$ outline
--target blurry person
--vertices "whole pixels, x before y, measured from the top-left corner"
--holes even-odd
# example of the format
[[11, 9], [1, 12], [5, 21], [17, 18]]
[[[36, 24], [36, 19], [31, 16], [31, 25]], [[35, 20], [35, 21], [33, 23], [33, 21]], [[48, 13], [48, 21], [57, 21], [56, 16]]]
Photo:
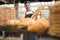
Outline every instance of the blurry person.
[[[30, 6], [30, 4], [31, 6], [30, 1], [25, 1], [24, 3], [26, 10], [24, 13], [25, 14], [25, 18], [30, 18], [34, 12], [32, 10]], [[27, 32], [23, 33], [23, 40], [38, 40], [37, 35], [33, 33], [32, 33]]]
[[31, 6], [30, 1], [25, 1], [24, 5], [25, 5], [26, 10], [25, 14], [25, 18], [28, 18], [26, 17], [30, 18], [34, 12], [32, 10], [30, 6], [30, 4]]

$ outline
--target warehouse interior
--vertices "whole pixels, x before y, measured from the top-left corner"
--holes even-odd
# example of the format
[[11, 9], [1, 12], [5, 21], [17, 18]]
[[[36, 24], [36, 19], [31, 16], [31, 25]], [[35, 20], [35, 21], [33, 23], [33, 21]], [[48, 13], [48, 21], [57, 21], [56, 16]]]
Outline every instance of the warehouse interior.
[[[38, 39], [36, 40], [60, 40], [60, 17], [59, 19], [60, 15], [60, 0], [0, 0], [0, 40], [25, 40], [23, 38], [25, 32], [26, 34], [27, 29], [26, 31], [27, 28], [29, 31], [28, 33], [31, 33], [29, 32], [36, 34], [37, 34]], [[25, 14], [22, 13], [26, 11], [26, 9], [24, 3], [26, 1], [30, 1], [31, 3], [31, 7], [30, 5], [31, 9], [35, 12], [34, 13], [31, 17], [31, 18], [24, 18]], [[34, 17], [36, 15], [34, 14], [38, 15], [36, 19], [32, 17]], [[30, 31], [28, 28], [31, 27]], [[33, 39], [34, 38], [30, 39], [33, 40]], [[43, 8], [44, 5], [44, 10]], [[40, 13], [39, 15], [38, 13], [39, 13]]]

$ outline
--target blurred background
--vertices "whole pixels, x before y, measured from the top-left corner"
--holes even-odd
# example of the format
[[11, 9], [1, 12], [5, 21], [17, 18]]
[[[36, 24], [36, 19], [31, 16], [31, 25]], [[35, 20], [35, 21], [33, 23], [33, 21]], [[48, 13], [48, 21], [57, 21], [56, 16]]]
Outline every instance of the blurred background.
[[[4, 7], [2, 8], [6, 7], [17, 10], [15, 11], [17, 15], [18, 15], [16, 19], [18, 19], [18, 20], [22, 18], [23, 18], [24, 14], [22, 14], [25, 10], [24, 5], [24, 1], [27, 1], [27, 0], [0, 0], [0, 7]], [[19, 39], [17, 40], [24, 40], [22, 38], [23, 34], [21, 34], [19, 30], [21, 29], [14, 28], [10, 28], [12, 29], [8, 28], [0, 27], [0, 39], [7, 40], [10, 38], [10, 40], [13, 40], [11, 39], [15, 40]], [[43, 14], [46, 19], [49, 19], [49, 12], [50, 14], [49, 9], [48, 7], [55, 4], [57, 2], [55, 1], [60, 1], [60, 0], [28, 0], [29, 1], [31, 1], [31, 7], [33, 11], [37, 9], [39, 6], [44, 5], [44, 9], [41, 13]], [[3, 38], [8, 37], [5, 39]], [[15, 39], [15, 37], [16, 37], [16, 38]], [[47, 38], [47, 40], [48, 40], [48, 39]], [[53, 40], [53, 39], [52, 38], [52, 40]], [[54, 40], [55, 40], [55, 39], [54, 38]]]

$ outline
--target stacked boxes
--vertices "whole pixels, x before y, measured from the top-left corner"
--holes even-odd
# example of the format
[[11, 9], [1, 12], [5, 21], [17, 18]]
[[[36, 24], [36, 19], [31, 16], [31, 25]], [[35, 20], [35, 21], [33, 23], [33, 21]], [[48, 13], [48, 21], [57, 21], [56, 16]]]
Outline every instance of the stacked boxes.
[[9, 8], [5, 7], [5, 8], [0, 7], [0, 26], [4, 26], [6, 20], [9, 20], [16, 19], [16, 13], [14, 9]]
[[50, 27], [48, 33], [48, 34], [53, 36], [60, 37], [60, 4], [56, 4], [56, 5], [50, 7]]

